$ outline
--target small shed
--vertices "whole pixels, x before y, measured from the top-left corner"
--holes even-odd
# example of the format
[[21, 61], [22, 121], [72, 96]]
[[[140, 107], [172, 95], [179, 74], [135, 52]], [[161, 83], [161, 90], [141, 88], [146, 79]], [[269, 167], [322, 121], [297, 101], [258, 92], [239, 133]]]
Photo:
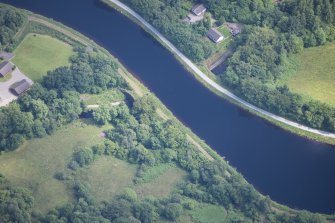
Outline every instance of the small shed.
[[19, 96], [20, 95], [29, 89], [31, 85], [26, 79], [24, 79], [20, 81], [14, 83], [10, 88], [12, 92]]
[[224, 40], [224, 38], [222, 34], [218, 31], [216, 29], [213, 29], [209, 30], [207, 34], [208, 38], [212, 40], [213, 42], [218, 43]]
[[232, 35], [235, 36], [239, 34], [239, 32], [240, 34], [242, 30], [240, 25], [236, 23], [226, 23], [228, 27], [229, 28]]
[[5, 61], [1, 63], [0, 66], [0, 77], [4, 77], [9, 73], [11, 72], [13, 68], [13, 64], [8, 61]]
[[203, 15], [206, 11], [207, 10], [204, 6], [203, 4], [200, 4], [193, 6], [191, 10], [194, 15], [198, 16]]

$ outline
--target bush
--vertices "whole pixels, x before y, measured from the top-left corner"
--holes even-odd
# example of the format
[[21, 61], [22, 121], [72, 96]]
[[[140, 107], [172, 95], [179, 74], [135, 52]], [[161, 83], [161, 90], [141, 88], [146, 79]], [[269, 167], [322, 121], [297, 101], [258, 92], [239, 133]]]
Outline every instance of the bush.
[[77, 148], [73, 155], [73, 161], [75, 161], [82, 167], [88, 165], [94, 161], [94, 157], [93, 154], [92, 149], [85, 147], [80, 147], [82, 148]]

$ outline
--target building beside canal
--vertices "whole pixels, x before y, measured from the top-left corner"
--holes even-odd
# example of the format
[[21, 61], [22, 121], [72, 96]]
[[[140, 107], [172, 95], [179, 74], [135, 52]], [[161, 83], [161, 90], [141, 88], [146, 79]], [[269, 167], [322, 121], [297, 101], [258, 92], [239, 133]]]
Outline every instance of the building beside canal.
[[12, 72], [14, 66], [11, 62], [7, 61], [5, 61], [1, 63], [0, 66], [0, 77], [4, 77], [11, 72]]
[[207, 37], [213, 41], [214, 43], [218, 43], [224, 40], [224, 36], [218, 31], [215, 29], [213, 28], [209, 30], [207, 34]]
[[194, 15], [199, 16], [203, 15], [206, 11], [207, 10], [204, 6], [203, 4], [200, 4], [193, 6], [191, 10]]
[[15, 82], [10, 88], [10, 89], [15, 95], [19, 96], [28, 90], [31, 86], [31, 84], [25, 79], [22, 80], [17, 82]]

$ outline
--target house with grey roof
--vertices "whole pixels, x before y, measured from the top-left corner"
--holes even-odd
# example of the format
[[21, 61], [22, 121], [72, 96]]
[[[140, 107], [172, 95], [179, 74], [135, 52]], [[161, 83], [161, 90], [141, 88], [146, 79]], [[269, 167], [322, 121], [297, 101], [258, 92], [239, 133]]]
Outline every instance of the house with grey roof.
[[206, 11], [207, 10], [204, 6], [203, 4], [200, 4], [193, 6], [191, 10], [194, 15], [198, 16], [203, 15]]
[[14, 83], [10, 88], [11, 91], [18, 96], [22, 94], [26, 91], [31, 87], [31, 84], [25, 79], [22, 80]]
[[218, 43], [224, 40], [224, 38], [222, 34], [215, 29], [213, 28], [207, 32], [207, 37], [213, 41], [214, 43]]
[[0, 66], [0, 77], [5, 77], [8, 73], [12, 72], [13, 66], [13, 64], [8, 61], [5, 61], [1, 63]]

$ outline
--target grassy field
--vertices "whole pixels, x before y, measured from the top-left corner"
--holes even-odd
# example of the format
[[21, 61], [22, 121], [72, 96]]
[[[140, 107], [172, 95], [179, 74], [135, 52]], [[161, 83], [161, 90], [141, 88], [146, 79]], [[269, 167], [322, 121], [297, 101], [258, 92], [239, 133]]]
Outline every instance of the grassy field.
[[88, 105], [92, 105], [96, 104], [100, 105], [109, 104], [113, 102], [123, 101], [125, 100], [124, 96], [120, 90], [112, 88], [114, 89], [111, 89], [107, 90], [100, 94], [82, 94], [81, 97], [86, 103]]
[[187, 174], [184, 171], [179, 168], [175, 167], [167, 167], [167, 165], [160, 165], [164, 167], [160, 168], [160, 167], [157, 168], [159, 169], [148, 172], [148, 176], [144, 176], [146, 180], [145, 183], [140, 184], [135, 186], [135, 188], [134, 188], [137, 193], [139, 198], [144, 198], [148, 196], [153, 196], [158, 198], [162, 198], [166, 197], [171, 193], [178, 183], [182, 181], [183, 177]]
[[88, 183], [89, 186], [93, 195], [97, 201], [110, 200], [114, 197], [113, 196], [121, 192], [125, 187], [129, 187], [133, 185], [133, 179], [135, 175], [136, 171], [136, 165], [133, 165], [121, 160], [117, 159], [113, 157], [108, 157], [102, 156], [92, 164], [78, 172], [80, 179]]
[[43, 75], [45, 75], [47, 71], [52, 70], [58, 67], [68, 65], [69, 63], [69, 58], [73, 53], [73, 48], [69, 45], [57, 39], [44, 35], [32, 34], [28, 34], [20, 44], [14, 52], [15, 54], [13, 61], [19, 68], [23, 72], [30, 78], [35, 81], [38, 81], [42, 79]]
[[223, 207], [212, 205], [207, 205], [205, 206], [194, 210], [191, 214], [193, 221], [200, 223], [218, 223], [218, 222], [222, 223], [226, 222], [227, 213], [225, 209]]
[[35, 139], [28, 141], [16, 151], [4, 154], [0, 156], [0, 172], [15, 185], [25, 187], [31, 190], [35, 199], [35, 209], [44, 212], [56, 206], [64, 204], [71, 200], [72, 196], [66, 185], [62, 182], [57, 180], [53, 177], [56, 172], [62, 171], [66, 168], [75, 147], [81, 145], [90, 145], [95, 144], [102, 139], [98, 135], [103, 130], [97, 127], [89, 125], [84, 125], [80, 122], [76, 122], [68, 127], [58, 131], [51, 136], [47, 136], [41, 139]]
[[335, 43], [327, 44], [323, 46], [306, 49], [301, 53], [295, 56], [294, 60], [297, 64], [297, 72], [287, 79], [286, 82], [292, 91], [303, 95], [312, 98], [319, 100], [330, 105], [335, 106], [335, 65], [334, 61], [335, 55]]

